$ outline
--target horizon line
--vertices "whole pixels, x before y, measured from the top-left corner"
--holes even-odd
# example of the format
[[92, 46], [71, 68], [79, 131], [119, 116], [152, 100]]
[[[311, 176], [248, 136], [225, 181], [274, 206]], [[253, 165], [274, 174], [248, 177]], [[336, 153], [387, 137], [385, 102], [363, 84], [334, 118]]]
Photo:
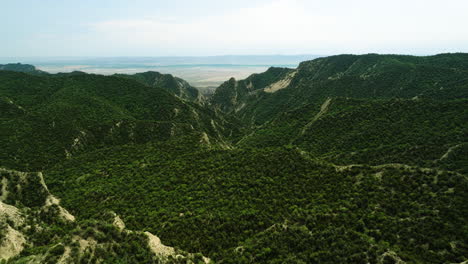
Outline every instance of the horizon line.
[[31, 56], [0, 56], [0, 58], [4, 59], [9, 58], [200, 58], [223, 57], [267, 57], [271, 56], [284, 57], [311, 56], [316, 56], [323, 57], [327, 56], [348, 55], [366, 55], [370, 54], [385, 55], [398, 55], [421, 56], [430, 56], [442, 54], [447, 54], [468, 53], [460, 51], [458, 52], [448, 52], [426, 53], [383, 53], [375, 52], [353, 53], [341, 53], [319, 54], [308, 53], [292, 54], [241, 54], [237, 55], [233, 54], [207, 55], [123, 55], [101, 56], [85, 55], [81, 56], [75, 55], [44, 56], [39, 55]]

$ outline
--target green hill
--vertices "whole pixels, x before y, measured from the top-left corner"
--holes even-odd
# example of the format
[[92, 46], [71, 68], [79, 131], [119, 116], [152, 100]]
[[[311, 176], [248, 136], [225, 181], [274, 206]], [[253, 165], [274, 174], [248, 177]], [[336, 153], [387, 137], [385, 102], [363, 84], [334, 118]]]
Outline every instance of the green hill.
[[50, 193], [41, 173], [27, 173], [0, 168], [1, 185], [0, 214], [0, 259], [9, 259], [9, 263], [119, 263], [123, 262], [128, 263], [186, 263], [190, 261], [197, 262], [205, 260], [210, 261], [199, 254], [193, 254], [155, 243], [159, 238], [149, 232], [133, 231], [126, 228], [124, 223], [116, 213], [108, 211], [102, 214], [100, 220], [78, 220], [64, 208], [60, 204], [60, 200]]
[[293, 71], [292, 69], [271, 67], [266, 72], [259, 74], [254, 74], [243, 80], [237, 81], [233, 78], [227, 81], [217, 88], [210, 101], [211, 101], [212, 105], [227, 113], [238, 112], [244, 108], [249, 102], [257, 98], [256, 94], [270, 85], [285, 78], [290, 78], [290, 76]]
[[151, 72], [129, 75], [102, 76], [80, 72], [42, 75], [0, 70], [0, 168], [1, 177], [0, 203], [0, 259], [10, 259], [8, 263], [344, 263], [465, 263], [468, 258], [468, 54], [460, 53], [421, 57], [394, 55], [341, 55], [321, 58], [301, 63], [297, 69], [273, 68], [242, 80], [229, 79], [218, 88], [209, 100], [202, 98], [196, 89], [177, 77]]
[[169, 74], [162, 74], [158, 72], [149, 71], [142, 73], [138, 73], [131, 75], [118, 74], [116, 76], [129, 78], [134, 79], [142, 83], [152, 87], [156, 87], [165, 89], [170, 92], [174, 94], [180, 98], [192, 101], [202, 102], [203, 98], [201, 94], [197, 89], [193, 87], [183, 79], [173, 76]]
[[279, 148], [236, 150], [208, 150], [200, 147], [196, 152], [189, 142], [168, 142], [144, 145], [146, 146], [110, 148], [75, 157], [46, 172], [46, 180], [72, 213], [85, 219], [98, 217], [103, 210], [114, 210], [121, 216], [131, 229], [156, 231], [168, 245], [176, 245], [188, 251], [200, 252], [216, 261], [230, 263], [339, 263], [364, 262], [377, 263], [381, 260], [431, 263], [462, 262], [467, 249], [466, 232], [468, 207], [466, 205], [467, 177], [452, 172], [391, 164], [382, 166], [338, 166], [317, 161], [295, 148]]
[[36, 67], [32, 65], [27, 64], [15, 63], [11, 63], [7, 64], [0, 64], [0, 70], [8, 71], [23, 72], [36, 75], [45, 75], [49, 74], [47, 72], [36, 69]]
[[1, 165], [22, 170], [38, 170], [49, 166], [78, 152], [110, 145], [133, 143], [142, 143], [154, 140], [166, 140], [174, 136], [191, 134], [204, 142], [229, 146], [228, 136], [234, 136], [239, 130], [239, 126], [230, 125], [230, 118], [199, 104], [183, 101], [161, 88], [147, 86], [133, 80], [117, 77], [86, 74], [60, 76], [37, 76], [7, 71], [0, 71], [0, 104], [2, 108], [0, 121], [2, 128], [0, 139], [2, 147], [0, 151]]
[[452, 163], [451, 169], [468, 173], [468, 159], [462, 154], [468, 143], [468, 100], [455, 100], [441, 101], [430, 99], [420, 99], [416, 100], [408, 99], [368, 100], [344, 98], [339, 97], [326, 99], [321, 107], [310, 105], [282, 114], [275, 120], [264, 125], [242, 139], [239, 144], [244, 147], [263, 147], [287, 145], [294, 145], [319, 157], [337, 164], [370, 164], [375, 165], [389, 163], [402, 163], [426, 167], [445, 167], [447, 162]]
[[[338, 164], [367, 164], [402, 163], [428, 167], [441, 167], [466, 172], [468, 162], [465, 157], [468, 134], [468, 106], [466, 100], [468, 96], [468, 75], [465, 59], [467, 54], [447, 54], [425, 57], [368, 54], [360, 56], [352, 55], [344, 55], [322, 58], [302, 63], [288, 86], [275, 92], [259, 91], [255, 98], [251, 97], [243, 109], [235, 114], [248, 124], [253, 123], [252, 132], [239, 141], [239, 146], [265, 147], [287, 145], [294, 145], [319, 157]], [[451, 156], [444, 156], [448, 151]]]
[[[277, 89], [272, 89], [266, 85], [245, 97], [235, 97], [236, 93], [231, 94], [224, 92], [222, 96], [213, 97], [213, 104], [225, 110], [230, 106], [229, 100], [237, 99], [237, 105], [244, 106], [235, 114], [250, 124], [258, 125], [274, 119], [283, 112], [292, 110], [310, 104], [320, 105], [327, 97], [344, 97], [378, 99], [399, 97], [404, 98], [423, 97], [438, 99], [458, 99], [467, 97], [468, 77], [467, 54], [444, 54], [425, 57], [367, 54], [369, 55], [341, 55], [321, 58], [301, 63], [295, 71], [289, 72], [286, 76], [281, 72], [276, 72], [276, 80], [273, 72], [267, 72], [259, 75], [267, 75]], [[226, 89], [225, 85], [221, 85], [215, 95]]]

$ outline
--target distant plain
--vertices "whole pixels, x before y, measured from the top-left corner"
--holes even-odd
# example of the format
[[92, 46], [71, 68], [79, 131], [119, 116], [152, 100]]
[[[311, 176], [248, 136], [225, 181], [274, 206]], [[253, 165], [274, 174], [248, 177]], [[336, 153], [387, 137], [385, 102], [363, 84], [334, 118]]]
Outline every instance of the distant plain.
[[186, 80], [192, 85], [196, 87], [203, 88], [215, 87], [232, 77], [238, 79], [242, 79], [254, 73], [260, 73], [272, 66], [281, 67], [296, 68], [301, 61], [309, 60], [319, 57], [315, 55], [270, 55], [266, 56], [258, 55], [246, 55], [244, 56], [219, 56], [197, 57], [114, 57], [104, 58], [82, 57], [56, 57], [48, 58], [42, 57], [8, 58], [0, 58], [0, 63], [13, 63], [20, 62], [34, 65], [39, 69], [51, 73], [80, 71], [91, 73], [109, 75], [117, 73], [126, 73], [130, 74], [148, 71], [156, 71], [167, 74], [171, 74]]

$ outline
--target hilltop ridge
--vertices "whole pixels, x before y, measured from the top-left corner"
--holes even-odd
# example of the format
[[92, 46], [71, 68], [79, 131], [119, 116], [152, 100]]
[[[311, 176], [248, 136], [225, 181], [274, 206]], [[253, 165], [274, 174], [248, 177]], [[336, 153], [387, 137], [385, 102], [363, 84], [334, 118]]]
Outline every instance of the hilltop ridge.
[[[0, 168], [1, 181], [0, 196], [0, 257], [12, 263], [50, 262], [69, 263], [244, 263], [461, 263], [468, 261], [468, 206], [468, 53], [429, 56], [383, 55], [374, 54], [330, 56], [303, 62], [295, 69], [273, 67], [242, 80], [231, 78], [219, 86], [210, 98], [203, 97], [187, 82], [175, 76], [154, 72], [106, 76], [79, 72], [60, 74], [39, 74], [0, 70]], [[32, 225], [40, 230], [32, 233]]]
[[7, 64], [0, 64], [0, 70], [14, 71], [19, 72], [23, 72], [31, 74], [39, 75], [43, 75], [48, 74], [47, 72], [36, 69], [36, 67], [32, 65], [28, 64], [16, 63], [11, 63]]

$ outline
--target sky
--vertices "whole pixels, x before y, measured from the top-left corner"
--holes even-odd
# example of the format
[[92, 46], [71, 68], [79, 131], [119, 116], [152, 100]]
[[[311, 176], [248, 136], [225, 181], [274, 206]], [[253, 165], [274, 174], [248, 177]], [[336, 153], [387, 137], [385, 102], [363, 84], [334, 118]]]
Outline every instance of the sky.
[[105, 56], [185, 56], [306, 54], [327, 55], [347, 53], [392, 53], [425, 55], [448, 52], [468, 52], [468, 0], [270, 0], [78, 0], [0, 0], [0, 57]]

